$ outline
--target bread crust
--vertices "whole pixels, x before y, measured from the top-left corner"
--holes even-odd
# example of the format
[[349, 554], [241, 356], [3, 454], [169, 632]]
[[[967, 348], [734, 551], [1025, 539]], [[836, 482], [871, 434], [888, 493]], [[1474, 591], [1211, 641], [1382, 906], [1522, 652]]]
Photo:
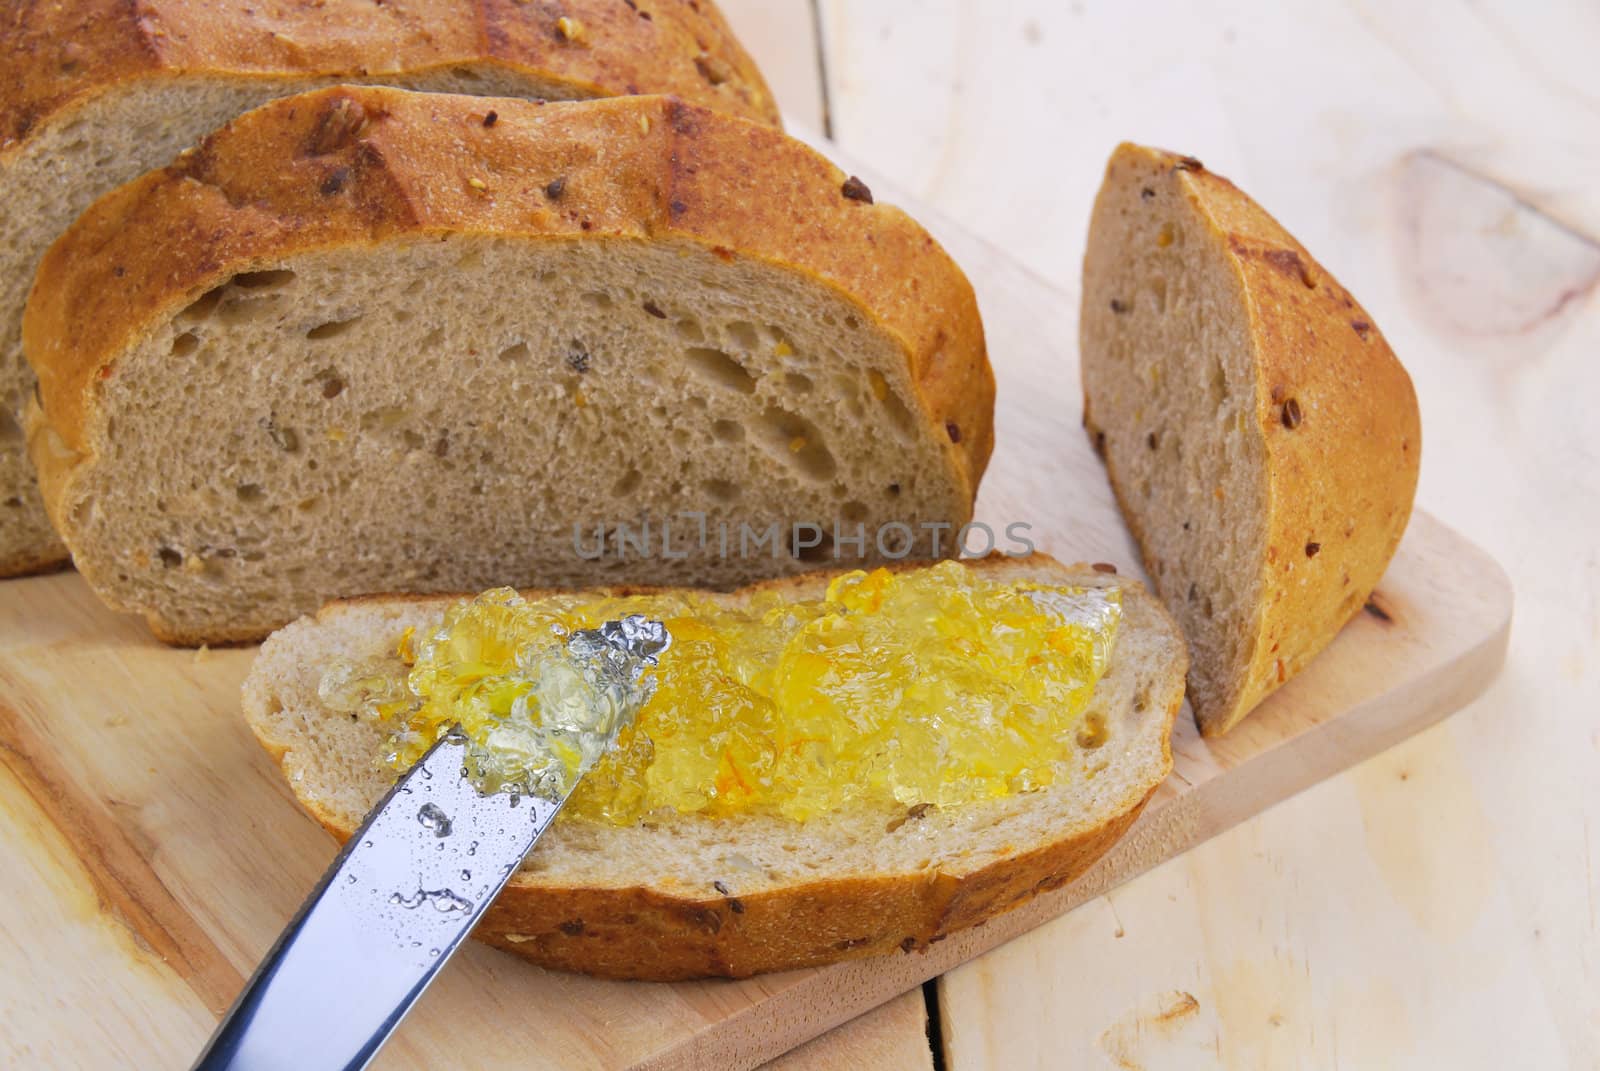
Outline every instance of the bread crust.
[[69, 119], [78, 107], [97, 95], [140, 80], [194, 77], [295, 81], [318, 77], [364, 81], [451, 67], [494, 66], [565, 87], [573, 97], [628, 95], [645, 90], [676, 95], [775, 126], [780, 120], [769, 88], [711, 0], [649, 0], [643, 5], [603, 0], [563, 0], [561, 4], [503, 0], [392, 0], [380, 6], [329, 4], [316, 0], [282, 0], [271, 4], [241, 0], [24, 0], [0, 22], [0, 136], [0, 158], [17, 149], [33, 130]]
[[[1108, 163], [1107, 183], [1121, 167], [1160, 168], [1204, 225], [1206, 239], [1224, 258], [1245, 294], [1251, 339], [1255, 421], [1265, 444], [1267, 550], [1259, 566], [1262, 598], [1252, 610], [1248, 662], [1224, 703], [1194, 706], [1204, 735], [1224, 734], [1321, 651], [1364, 604], [1383, 575], [1409, 521], [1419, 470], [1421, 443], [1420, 415], [1412, 381], [1363, 307], [1277, 221], [1229, 180], [1206, 169], [1194, 157], [1123, 143]], [[1107, 465], [1113, 489], [1151, 576], [1158, 577], [1147, 536], [1112, 464]], [[1085, 396], [1085, 425], [1093, 441], [1099, 431]], [[1161, 592], [1170, 604], [1185, 593]]]
[[[992, 449], [994, 383], [972, 286], [933, 238], [901, 211], [847, 196], [845, 175], [808, 147], [772, 129], [659, 96], [548, 104], [346, 86], [280, 99], [241, 117], [165, 170], [149, 174], [101, 198], [45, 255], [24, 319], [24, 348], [39, 378], [39, 404], [29, 409], [28, 440], [47, 510], [70, 548], [77, 534], [70, 505], [74, 476], [96, 462], [96, 438], [106, 426], [97, 385], [116, 373], [115, 357], [221, 281], [310, 251], [458, 234], [576, 242], [681, 240], [724, 259], [749, 258], [800, 273], [856, 305], [862, 319], [898, 340], [926, 434], [941, 445], [951, 483], [966, 504], [965, 522]], [[162, 640], [190, 643], [252, 640], [260, 633], [190, 635], [152, 618]]]
[[12, 579], [51, 573], [66, 569], [71, 561], [63, 556], [64, 551], [60, 548], [50, 548], [37, 550], [21, 550], [0, 561], [0, 579]]
[[[1169, 687], [1157, 696], [1161, 757], [1157, 775], [1129, 786], [1103, 820], [1062, 831], [1059, 838], [958, 874], [938, 870], [804, 881], [760, 892], [719, 894], [705, 875], [709, 896], [676, 895], [644, 886], [561, 884], [522, 871], [515, 874], [474, 931], [474, 937], [545, 967], [621, 979], [668, 981], [702, 977], [741, 977], [896, 952], [911, 953], [1062, 886], [1084, 874], [1131, 826], [1172, 768], [1170, 733], [1183, 699], [1184, 652], [1176, 624], [1136, 579], [1107, 577], [1085, 564], [1065, 566], [1038, 552], [1022, 561], [1094, 584], [1116, 584], [1125, 599], [1143, 601], [1171, 636], [1176, 654]], [[732, 593], [732, 599], [761, 592], [814, 592], [847, 569], [832, 569], [762, 581]], [[351, 607], [403, 600], [411, 604], [452, 603], [463, 595], [367, 596], [330, 603], [314, 616], [321, 623]], [[355, 832], [328, 809], [296, 792], [301, 805], [342, 844]], [[250, 707], [246, 688], [246, 713], [258, 740], [284, 773], [288, 748], [268, 738]], [[596, 597], [647, 594], [674, 589], [628, 585], [593, 589]], [[966, 565], [986, 572], [1010, 569], [1018, 562], [997, 553]], [[917, 567], [915, 562], [885, 566], [895, 572]], [[534, 599], [553, 593], [531, 589], [522, 594]]]

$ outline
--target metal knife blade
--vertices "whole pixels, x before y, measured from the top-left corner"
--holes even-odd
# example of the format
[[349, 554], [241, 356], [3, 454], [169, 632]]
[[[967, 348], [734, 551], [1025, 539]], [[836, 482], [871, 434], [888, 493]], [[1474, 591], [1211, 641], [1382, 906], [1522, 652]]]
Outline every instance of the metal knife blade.
[[269, 1069], [357, 1069], [366, 1065], [468, 933], [557, 814], [564, 800], [480, 793], [466, 774], [464, 738], [448, 737], [434, 746], [394, 787], [347, 844], [221, 1023], [194, 1067], [198, 1071], [265, 1071]]
[[[501, 890], [582, 779], [583, 767], [568, 777], [542, 780], [539, 792], [481, 792], [468, 771], [469, 741], [457, 731], [440, 740], [400, 779], [351, 838], [241, 993], [194, 1065], [195, 1071], [353, 1071], [365, 1067]], [[662, 624], [634, 616], [571, 634], [566, 651], [617, 715], [608, 728], [609, 742], [649, 695], [649, 688], [636, 689], [645, 667], [653, 665], [672, 640]]]

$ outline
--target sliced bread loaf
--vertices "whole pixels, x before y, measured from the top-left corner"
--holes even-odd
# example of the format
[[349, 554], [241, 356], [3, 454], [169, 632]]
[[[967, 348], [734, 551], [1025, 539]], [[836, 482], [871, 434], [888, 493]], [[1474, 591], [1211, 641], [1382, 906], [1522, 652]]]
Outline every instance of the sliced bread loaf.
[[113, 192], [90, 209], [45, 256], [25, 320], [26, 349], [41, 382], [29, 434], [47, 505], [84, 578], [110, 606], [144, 613], [164, 640], [189, 643], [252, 640], [335, 597], [369, 592], [479, 589], [503, 584], [582, 587], [604, 579], [727, 585], [803, 569], [802, 556], [833, 558], [813, 531], [791, 540], [794, 524], [814, 524], [850, 558], [928, 557], [937, 533], [923, 524], [963, 525], [992, 445], [993, 382], [970, 284], [927, 233], [811, 150], [769, 128], [655, 96], [548, 105], [347, 86], [277, 101], [242, 117], [171, 167]]
[[65, 559], [66, 551], [49, 527], [17, 422], [34, 383], [22, 353], [19, 323], [38, 257], [80, 212], [106, 190], [171, 161], [178, 152], [242, 112], [273, 98], [341, 81], [380, 83], [427, 90], [557, 99], [653, 92], [678, 94], [687, 100], [775, 125], [778, 115], [763, 80], [710, 1], [656, 0], [638, 4], [601, 0], [530, 4], [505, 0], [408, 0], [404, 3], [275, 3], [205, 0], [73, 1], [11, 5], [0, 16], [0, 196], [8, 207], [0, 216], [0, 576], [20, 574]]
[[[708, 975], [739, 976], [916, 949], [1077, 878], [1124, 833], [1171, 768], [1169, 733], [1182, 700], [1186, 656], [1181, 635], [1162, 607], [1135, 581], [1034, 555], [1023, 560], [994, 557], [967, 564], [996, 580], [1119, 589], [1123, 616], [1109, 663], [1084, 715], [1106, 731], [1082, 735], [1054, 785], [951, 808], [850, 806], [798, 822], [765, 813], [713, 818], [667, 811], [621, 827], [566, 814], [549, 831], [475, 931], [474, 936], [545, 966], [609, 976], [663, 980]], [[318, 694], [323, 677], [335, 663], [368, 665], [388, 654], [397, 675], [405, 668], [391, 656], [406, 627], [424, 634], [438, 625], [451, 598], [382, 597], [333, 604], [275, 634], [264, 644], [243, 688], [245, 717], [305, 808], [340, 840], [351, 835], [394, 778], [379, 762], [389, 732], [380, 721], [329, 708]], [[731, 605], [773, 588], [797, 598], [818, 598], [832, 574], [820, 573], [774, 581], [724, 597]]]
[[1099, 452], [1156, 587], [1183, 627], [1192, 653], [1188, 692], [1203, 733], [1224, 733], [1328, 644], [1375, 588], [1399, 542], [1410, 513], [1420, 458], [1420, 420], [1412, 382], [1365, 311], [1276, 221], [1237, 188], [1190, 157], [1124, 144], [1114, 152], [1095, 204], [1085, 262], [1080, 330], [1086, 429]]

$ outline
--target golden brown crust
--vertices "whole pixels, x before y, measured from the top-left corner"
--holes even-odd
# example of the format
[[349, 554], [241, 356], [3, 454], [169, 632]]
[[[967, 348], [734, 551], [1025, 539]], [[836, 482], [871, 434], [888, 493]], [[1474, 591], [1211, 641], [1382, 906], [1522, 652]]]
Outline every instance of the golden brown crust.
[[[1123, 836], [1156, 791], [1155, 787], [1105, 824], [1019, 855], [1003, 858], [960, 878], [937, 872], [814, 881], [746, 895], [721, 894], [707, 879], [707, 896], [673, 896], [645, 887], [553, 886], [521, 874], [514, 876], [473, 932], [474, 937], [544, 967], [618, 979], [668, 981], [705, 977], [742, 977], [877, 955], [913, 952], [1063, 886], [1081, 876]], [[319, 823], [342, 844], [354, 833], [313, 802], [301, 801]], [[1168, 728], [1181, 705], [1181, 694], [1167, 712]], [[268, 748], [280, 765], [286, 751]]]
[[[372, 87], [338, 87], [275, 101], [238, 119], [165, 170], [147, 175], [103, 197], [45, 254], [24, 320], [24, 348], [39, 378], [41, 409], [28, 434], [48, 510], [70, 545], [73, 528], [60, 511], [75, 470], [93, 461], [89, 428], [106, 417], [98, 409], [98, 383], [116, 373], [115, 357], [146, 333], [223, 280], [310, 251], [457, 232], [548, 241], [681, 241], [726, 259], [745, 258], [797, 271], [855, 303], [863, 318], [899, 340], [931, 434], [943, 445], [953, 481], [969, 506], [993, 446], [993, 381], [971, 285], [935, 241], [897, 208], [855, 200], [842, 192], [846, 176], [813, 150], [769, 128], [661, 97], [633, 97], [564, 104], [495, 100], [493, 126], [484, 124], [490, 101]], [[165, 640], [189, 638], [152, 621]], [[206, 635], [206, 641], [259, 638]]]
[[[1111, 168], [1123, 159], [1164, 168], [1207, 226], [1207, 239], [1224, 253], [1246, 294], [1253, 350], [1256, 417], [1265, 440], [1268, 540], [1249, 667], [1232, 703], [1222, 710], [1196, 710], [1202, 733], [1223, 734], [1319, 653], [1362, 606], [1381, 578], [1408, 523], [1418, 477], [1421, 445], [1420, 413], [1411, 380], [1367, 312], [1274, 218], [1225, 178], [1208, 171], [1192, 157], [1124, 143], [1113, 156]], [[1142, 549], [1145, 537], [1126, 508], [1122, 511]]]
[[776, 125], [777, 109], [765, 82], [710, 0], [389, 0], [380, 5], [330, 4], [317, 0], [22, 0], [0, 20], [0, 154], [7, 152], [43, 124], [66, 118], [79, 104], [107, 90], [141, 80], [189, 77], [300, 80], [319, 77], [364, 81], [441, 69], [489, 65], [550, 82], [575, 98], [661, 92]]
[[961, 878], [938, 872], [815, 881], [739, 897], [720, 895], [707, 883], [707, 895], [699, 898], [669, 896], [644, 888], [565, 887], [535, 886], [515, 878], [485, 917], [473, 936], [548, 968], [579, 971], [604, 977], [666, 981], [709, 976], [740, 977], [895, 952], [909, 953], [1016, 907], [1040, 893], [1057, 889], [1081, 875], [1123, 835], [1147, 802], [1148, 795], [1107, 823], [1025, 854], [1000, 859]]
[[[800, 882], [750, 894], [721, 893], [706, 876], [702, 895], [674, 895], [652, 888], [552, 884], [535, 874], [517, 873], [474, 931], [474, 937], [545, 967], [614, 978], [665, 981], [712, 976], [737, 977], [920, 949], [1067, 884], [1087, 871], [1132, 825], [1171, 768], [1170, 735], [1184, 695], [1176, 686], [1162, 712], [1160, 776], [1150, 783], [1131, 786], [1101, 825], [1065, 832], [1059, 839], [997, 860], [962, 875], [934, 871]], [[420, 596], [366, 596], [329, 603], [315, 617], [323, 621], [349, 607], [402, 600], [409, 604], [450, 603], [462, 595], [440, 594]], [[845, 568], [761, 581], [739, 590], [738, 595], [814, 588]], [[315, 800], [297, 797], [318, 822], [342, 843], [355, 831]], [[593, 589], [596, 596], [645, 594], [669, 589], [629, 585]], [[256, 732], [259, 741], [281, 768], [290, 751]], [[993, 554], [969, 566], [1005, 568], [1005, 555]], [[1119, 577], [1118, 586], [1146, 598], [1138, 581]], [[1152, 599], [1151, 609], [1178, 632], [1165, 613]], [[915, 562], [887, 565], [892, 572], [916, 567]], [[1071, 573], [1089, 573], [1089, 565], [1066, 566]], [[1055, 565], [1049, 555], [1035, 554], [1030, 560]], [[523, 595], [536, 599], [551, 592], [528, 590]], [[1174, 676], [1183, 677], [1181, 659]]]

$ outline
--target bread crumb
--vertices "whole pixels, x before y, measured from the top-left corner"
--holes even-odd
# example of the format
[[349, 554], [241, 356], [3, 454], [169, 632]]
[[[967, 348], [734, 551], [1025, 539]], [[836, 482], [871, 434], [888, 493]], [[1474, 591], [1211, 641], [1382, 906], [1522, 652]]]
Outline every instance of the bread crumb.
[[586, 38], [586, 28], [580, 20], [567, 16], [563, 16], [557, 20], [556, 27], [558, 34], [564, 39], [573, 43], [582, 43]]
[[206, 644], [202, 644], [194, 653], [193, 659], [194, 663], [198, 664], [207, 661], [210, 656], [210, 647]]

